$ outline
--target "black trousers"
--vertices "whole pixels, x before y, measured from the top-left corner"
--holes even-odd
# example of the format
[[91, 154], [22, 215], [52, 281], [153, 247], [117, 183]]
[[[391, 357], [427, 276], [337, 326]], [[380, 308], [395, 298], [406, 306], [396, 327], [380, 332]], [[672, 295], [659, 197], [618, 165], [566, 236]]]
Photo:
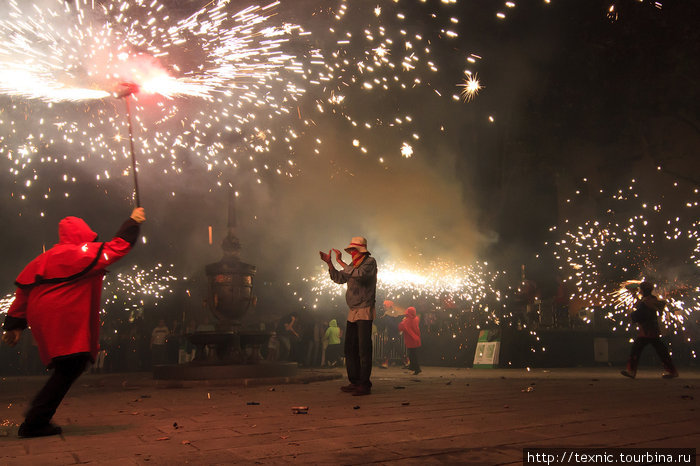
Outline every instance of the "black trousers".
[[346, 367], [349, 381], [352, 384], [368, 388], [372, 386], [370, 379], [372, 367], [372, 320], [360, 320], [353, 322], [347, 322], [344, 348], [346, 360]]
[[337, 363], [341, 357], [342, 353], [341, 344], [333, 344], [327, 346], [326, 353], [326, 363], [328, 364], [333, 363]]
[[409, 364], [408, 368], [415, 371], [420, 370], [420, 368], [418, 356], [418, 348], [407, 348], [407, 351], [409, 360]]
[[54, 371], [44, 386], [37, 394], [33, 400], [30, 407], [25, 416], [25, 425], [30, 428], [39, 428], [48, 424], [55, 413], [59, 405], [72, 385], [82, 373], [85, 369], [90, 357], [89, 353], [79, 353], [75, 354], [53, 358], [53, 362]]
[[629, 372], [636, 373], [641, 353], [643, 349], [647, 344], [651, 344], [661, 360], [666, 371], [672, 373], [677, 372], [667, 348], [659, 337], [637, 337], [634, 341], [632, 348], [630, 357], [627, 366]]

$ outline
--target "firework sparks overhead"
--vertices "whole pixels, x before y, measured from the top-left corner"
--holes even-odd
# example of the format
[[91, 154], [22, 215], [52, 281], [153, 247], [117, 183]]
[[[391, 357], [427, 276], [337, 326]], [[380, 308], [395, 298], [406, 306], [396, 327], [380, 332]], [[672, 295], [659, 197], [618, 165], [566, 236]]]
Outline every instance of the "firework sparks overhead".
[[127, 272], [120, 272], [112, 277], [105, 278], [103, 296], [105, 300], [103, 307], [103, 312], [107, 312], [107, 310], [119, 308], [126, 311], [142, 308], [146, 303], [155, 305], [166, 296], [173, 293], [173, 286], [180, 281], [186, 281], [187, 277], [178, 276], [173, 273], [173, 265], [158, 264], [148, 270], [135, 265]]
[[[324, 140], [315, 131], [318, 119], [331, 114], [349, 126], [353, 150], [365, 155], [380, 141], [395, 141], [397, 157], [410, 158], [424, 128], [409, 104], [417, 96], [459, 100], [442, 74], [441, 60], [464, 64], [463, 75], [470, 77], [482, 56], [460, 50], [456, 2], [443, 2], [437, 6], [420, 4], [410, 7], [386, 0], [377, 3], [341, 1], [335, 9], [320, 5], [307, 16], [295, 15], [308, 23], [308, 29], [280, 18], [285, 5], [278, 1], [237, 10], [227, 1], [204, 2], [198, 11], [167, 7], [157, 0], [135, 2], [78, 0], [71, 2], [52, 0], [30, 4], [7, 0], [0, 22], [0, 94], [5, 96], [0, 114], [0, 153], [9, 161], [16, 186], [12, 197], [26, 199], [41, 178], [52, 178], [42, 185], [42, 197], [70, 196], [70, 185], [78, 181], [73, 166], [83, 166], [98, 182], [130, 175], [124, 146], [127, 130], [118, 91], [122, 82], [138, 86], [139, 92], [134, 95], [135, 137], [140, 166], [152, 166], [163, 175], [179, 174], [194, 159], [219, 177], [222, 172], [248, 166], [260, 184], [265, 175], [293, 176], [301, 172], [293, 157], [298, 140], [307, 133], [317, 154]], [[471, 99], [482, 86], [478, 82], [468, 81]], [[454, 50], [447, 58], [433, 50]], [[430, 131], [441, 132], [444, 126], [434, 124]], [[388, 139], [377, 130], [389, 130]], [[374, 111], [377, 104], [385, 111]]]
[[462, 99], [466, 102], [473, 100], [474, 98], [483, 87], [480, 83], [477, 74], [475, 74], [465, 79], [464, 83], [457, 85], [463, 88], [461, 92]]
[[[334, 78], [324, 84], [325, 96], [317, 101], [317, 112], [335, 114], [350, 124], [352, 137], [347, 138], [353, 149], [361, 154], [376, 153], [376, 139], [398, 141], [396, 152], [408, 158], [406, 148], [420, 140], [428, 131], [440, 133], [440, 121], [427, 121], [422, 109], [409, 103], [414, 102], [459, 102], [460, 98], [454, 91], [453, 83], [462, 77], [476, 75], [472, 70], [483, 57], [463, 50], [465, 43], [460, 37], [460, 19], [456, 0], [437, 3], [383, 1], [376, 3], [342, 0], [333, 14], [325, 35], [314, 28], [314, 34], [333, 47], [322, 47], [329, 73]], [[481, 87], [477, 82], [477, 90], [470, 84], [470, 94], [472, 99]], [[454, 64], [461, 64], [462, 70], [455, 73]], [[377, 134], [387, 135], [378, 139]]]
[[[4, 67], [0, 79], [0, 92], [10, 95], [53, 102], [101, 99], [109, 96], [119, 82], [136, 83], [143, 92], [170, 97], [191, 96], [215, 99], [216, 94], [269, 86], [269, 81], [278, 76], [281, 68], [303, 73], [301, 62], [295, 62], [296, 57], [282, 52], [280, 48], [292, 33], [304, 32], [296, 25], [271, 26], [267, 24], [269, 17], [263, 13], [279, 3], [273, 3], [265, 7], [249, 7], [230, 16], [226, 1], [212, 2], [206, 7], [179, 21], [172, 20], [159, 2], [109, 2], [95, 6], [93, 2], [54, 2], [54, 6], [41, 9], [35, 5], [24, 10], [16, 0], [9, 0], [9, 18], [0, 23], [3, 41], [0, 47], [0, 63]], [[174, 62], [178, 47], [186, 44], [188, 49], [196, 49], [202, 59], [197, 62]], [[303, 91], [296, 89], [290, 95], [297, 95]]]
[[76, 167], [81, 166], [99, 185], [112, 178], [130, 176], [124, 141], [128, 133], [118, 90], [123, 83], [136, 85], [140, 91], [134, 94], [135, 140], [140, 167], [151, 166], [163, 176], [181, 174], [194, 160], [221, 181], [224, 172], [247, 168], [260, 184], [268, 176], [294, 177], [303, 171], [294, 157], [301, 140], [319, 155], [324, 143], [318, 122], [328, 118], [350, 128], [342, 133], [355, 153], [377, 153], [379, 164], [388, 161], [387, 152], [406, 159], [420, 153], [419, 140], [445, 132], [445, 124], [422, 111], [433, 100], [445, 105], [462, 100], [454, 90], [454, 82], [463, 79], [462, 98], [472, 101], [483, 87], [475, 71], [483, 57], [466, 49], [459, 29], [465, 30], [456, 1], [408, 4], [387, 0], [376, 2], [340, 0], [334, 8], [321, 3], [293, 16], [298, 25], [284, 19], [288, 4], [279, 1], [237, 9], [225, 0], [202, 2], [201, 8], [169, 7], [157, 0], [128, 2], [113, 0], [104, 2], [47, 0], [29, 5], [15, 0], [6, 0], [5, 14], [0, 17], [0, 70], [0, 107], [0, 152], [9, 162], [15, 186], [12, 196], [18, 199], [39, 195], [45, 198], [69, 197], [71, 184], [79, 182]]
[[[608, 207], [597, 219], [583, 221], [579, 224], [567, 224], [566, 230], [558, 232], [559, 239], [552, 244], [553, 253], [567, 281], [575, 288], [575, 296], [583, 301], [589, 309], [601, 307], [614, 330], [629, 330], [632, 325], [629, 316], [638, 298], [638, 284], [646, 279], [656, 284], [656, 293], [668, 303], [661, 319], [664, 325], [676, 335], [685, 335], [688, 322], [696, 319], [700, 306], [700, 237], [698, 233], [700, 196], [697, 188], [684, 188], [677, 182], [668, 182], [668, 186], [660, 186], [659, 180], [655, 180], [655, 190], [643, 190], [640, 186], [650, 186], [647, 181], [632, 180], [627, 187], [606, 195], [603, 190], [599, 193]], [[657, 190], [664, 190], [660, 196]]]
[[[23, 200], [41, 177], [49, 178], [43, 197], [70, 196], [69, 184], [77, 182], [73, 167], [83, 165], [99, 182], [128, 173], [124, 143], [127, 133], [123, 104], [115, 97], [121, 83], [135, 84], [140, 90], [134, 95], [135, 141], [141, 164], [154, 166], [164, 175], [181, 173], [189, 160], [196, 159], [209, 170], [217, 173], [246, 163], [258, 177], [265, 171], [290, 176], [295, 173], [294, 164], [287, 160], [260, 161], [276, 144], [290, 147], [300, 131], [296, 130], [299, 100], [309, 86], [326, 78], [323, 60], [307, 43], [307, 32], [297, 25], [274, 20], [274, 12], [280, 2], [233, 11], [229, 1], [210, 2], [194, 13], [168, 8], [158, 1], [138, 2], [46, 1], [39, 5], [7, 0], [0, 21], [0, 153], [8, 160], [17, 186], [12, 196]], [[295, 53], [284, 52], [294, 47]]]

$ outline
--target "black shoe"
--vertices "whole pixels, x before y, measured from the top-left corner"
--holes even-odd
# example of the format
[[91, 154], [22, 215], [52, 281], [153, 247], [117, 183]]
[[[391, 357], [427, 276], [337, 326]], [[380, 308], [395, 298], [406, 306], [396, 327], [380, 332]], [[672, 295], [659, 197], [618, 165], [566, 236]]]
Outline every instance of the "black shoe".
[[667, 379], [677, 378], [679, 375], [677, 371], [673, 371], [675, 372], [668, 372], [663, 374], [662, 377], [662, 378]]
[[620, 372], [623, 376], [628, 377], [634, 379], [636, 375], [636, 373], [632, 372], [628, 372], [627, 370], [623, 370]]
[[417, 375], [421, 373], [423, 371], [420, 369], [418, 369], [414, 371], [413, 374], [413, 375]]
[[62, 428], [50, 423], [40, 427], [29, 427], [23, 422], [18, 429], [18, 436], [22, 438], [28, 438], [58, 435], [62, 434]]
[[359, 386], [354, 384], [347, 384], [349, 385], [342, 386], [341, 385], [340, 390], [347, 393], [353, 393], [357, 390]]
[[358, 386], [357, 388], [352, 395], [355, 396], [361, 396], [370, 395], [371, 393], [371, 389], [369, 388]]

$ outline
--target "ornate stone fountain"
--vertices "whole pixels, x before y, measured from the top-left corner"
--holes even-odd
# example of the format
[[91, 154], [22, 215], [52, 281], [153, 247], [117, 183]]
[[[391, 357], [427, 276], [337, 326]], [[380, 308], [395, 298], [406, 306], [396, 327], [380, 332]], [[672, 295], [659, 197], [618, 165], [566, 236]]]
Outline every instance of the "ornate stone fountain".
[[235, 193], [230, 189], [228, 212], [228, 232], [222, 243], [223, 256], [220, 261], [206, 265], [205, 270], [208, 282], [207, 307], [217, 320], [216, 330], [194, 332], [186, 336], [197, 349], [194, 360], [186, 364], [159, 366], [154, 366], [154, 377], [158, 379], [203, 379], [277, 377], [287, 377], [296, 375], [297, 363], [263, 361], [259, 349], [269, 341], [271, 332], [245, 328], [242, 324], [243, 317], [251, 308], [255, 308], [256, 299], [253, 293], [253, 286], [256, 266], [241, 261], [240, 257], [241, 245], [236, 233]]

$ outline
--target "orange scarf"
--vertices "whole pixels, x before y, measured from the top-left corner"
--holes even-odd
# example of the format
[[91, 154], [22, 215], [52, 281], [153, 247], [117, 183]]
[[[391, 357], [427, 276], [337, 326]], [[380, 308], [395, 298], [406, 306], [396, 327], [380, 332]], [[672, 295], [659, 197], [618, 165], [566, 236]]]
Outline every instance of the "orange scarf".
[[365, 253], [361, 253], [357, 250], [353, 250], [351, 253], [353, 266], [358, 267], [363, 261], [367, 254]]

